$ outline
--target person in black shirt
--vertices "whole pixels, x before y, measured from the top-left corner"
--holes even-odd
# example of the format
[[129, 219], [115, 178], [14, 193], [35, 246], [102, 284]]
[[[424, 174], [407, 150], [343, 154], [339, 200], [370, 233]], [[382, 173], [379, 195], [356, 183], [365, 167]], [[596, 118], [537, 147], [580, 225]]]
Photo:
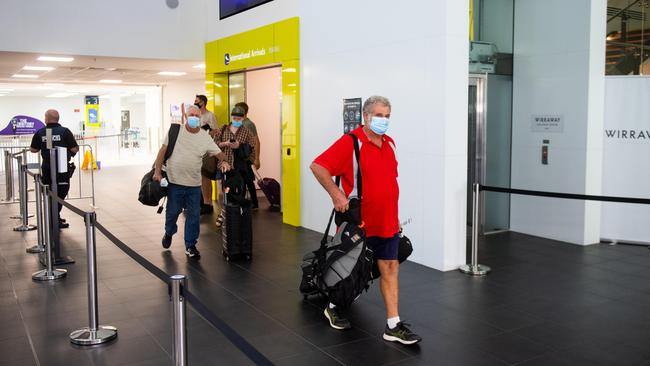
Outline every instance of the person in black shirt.
[[[71, 131], [58, 123], [59, 119], [59, 112], [53, 109], [49, 109], [45, 114], [45, 120], [46, 126], [35, 133], [32, 139], [30, 147], [31, 152], [36, 153], [40, 151], [42, 158], [41, 175], [43, 184], [51, 185], [50, 154], [49, 149], [47, 149], [46, 133], [46, 129], [52, 129], [52, 134], [53, 146], [67, 148], [68, 156], [68, 161], [79, 151], [79, 147]], [[70, 180], [74, 167], [69, 164], [68, 173], [57, 173], [57, 196], [64, 200], [68, 193], [70, 186]], [[59, 217], [59, 227], [64, 228], [69, 227], [69, 224]], [[58, 203], [58, 211], [61, 212], [62, 205]]]

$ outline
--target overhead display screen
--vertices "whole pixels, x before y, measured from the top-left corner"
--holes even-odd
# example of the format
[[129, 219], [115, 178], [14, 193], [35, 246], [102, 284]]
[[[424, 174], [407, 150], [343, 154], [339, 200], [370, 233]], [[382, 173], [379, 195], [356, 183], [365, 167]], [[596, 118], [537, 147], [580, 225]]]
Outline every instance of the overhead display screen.
[[273, 0], [220, 0], [220, 19], [223, 19], [247, 10], [271, 1]]

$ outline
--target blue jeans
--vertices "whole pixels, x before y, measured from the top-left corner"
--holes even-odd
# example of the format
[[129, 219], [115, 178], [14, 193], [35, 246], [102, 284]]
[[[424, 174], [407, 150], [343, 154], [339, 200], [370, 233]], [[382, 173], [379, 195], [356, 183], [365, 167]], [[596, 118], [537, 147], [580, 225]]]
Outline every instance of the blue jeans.
[[177, 231], [177, 220], [183, 208], [185, 209], [185, 223], [184, 237], [186, 249], [196, 245], [199, 236], [200, 226], [200, 204], [202, 201], [202, 195], [200, 187], [191, 187], [169, 183], [167, 197], [166, 214], [165, 229], [165, 233], [170, 236], [174, 235]]

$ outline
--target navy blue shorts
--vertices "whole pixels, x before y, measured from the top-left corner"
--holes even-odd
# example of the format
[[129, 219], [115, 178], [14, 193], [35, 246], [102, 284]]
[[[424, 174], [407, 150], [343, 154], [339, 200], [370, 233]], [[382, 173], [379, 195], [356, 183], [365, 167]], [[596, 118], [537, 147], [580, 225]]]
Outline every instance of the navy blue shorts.
[[399, 239], [399, 234], [395, 234], [394, 236], [388, 238], [375, 236], [366, 238], [367, 246], [373, 251], [373, 255], [374, 259], [379, 260], [397, 260], [398, 256]]

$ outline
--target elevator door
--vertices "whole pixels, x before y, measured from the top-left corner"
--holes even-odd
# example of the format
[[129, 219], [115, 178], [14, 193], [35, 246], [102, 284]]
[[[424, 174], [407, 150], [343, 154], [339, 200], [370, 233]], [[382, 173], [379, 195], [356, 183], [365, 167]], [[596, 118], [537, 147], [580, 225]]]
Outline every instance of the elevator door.
[[[512, 108], [512, 77], [505, 75], [470, 75], [468, 90], [468, 153], [467, 176], [467, 225], [472, 226], [472, 187], [474, 183], [507, 188], [510, 187], [510, 180]], [[508, 194], [489, 192], [482, 193], [480, 231], [486, 233], [509, 229], [510, 211], [510, 198]]]

